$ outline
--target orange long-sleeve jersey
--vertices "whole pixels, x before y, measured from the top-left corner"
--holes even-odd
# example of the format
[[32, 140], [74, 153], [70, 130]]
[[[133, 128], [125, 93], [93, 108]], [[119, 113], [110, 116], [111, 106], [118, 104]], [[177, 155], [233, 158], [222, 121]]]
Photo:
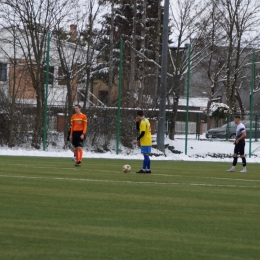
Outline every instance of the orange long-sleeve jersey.
[[85, 114], [81, 113], [79, 114], [74, 114], [71, 118], [71, 129], [70, 134], [72, 137], [72, 133], [75, 131], [83, 131], [83, 134], [86, 134], [87, 128], [87, 116]]

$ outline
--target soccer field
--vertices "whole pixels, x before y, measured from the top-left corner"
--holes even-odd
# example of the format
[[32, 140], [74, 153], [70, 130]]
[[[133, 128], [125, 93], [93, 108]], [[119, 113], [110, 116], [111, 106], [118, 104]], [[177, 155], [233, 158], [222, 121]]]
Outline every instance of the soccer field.
[[[217, 163], [152, 161], [152, 174], [142, 175], [135, 174], [141, 167], [141, 161], [110, 160], [100, 159], [84, 159], [81, 167], [76, 168], [70, 158], [12, 157], [0, 156], [0, 259], [44, 259], [135, 259], [139, 260], [164, 259], [260, 259], [260, 175], [259, 164], [248, 164], [248, 173], [240, 174], [241, 162], [239, 162], [236, 173], [227, 173], [226, 169], [230, 168], [231, 163]], [[122, 165], [126, 163], [132, 165], [132, 172], [126, 174], [121, 171]]]

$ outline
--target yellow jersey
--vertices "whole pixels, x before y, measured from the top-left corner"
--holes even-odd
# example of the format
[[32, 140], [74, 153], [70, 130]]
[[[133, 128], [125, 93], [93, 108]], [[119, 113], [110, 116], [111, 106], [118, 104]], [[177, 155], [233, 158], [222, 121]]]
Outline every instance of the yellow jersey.
[[140, 139], [140, 145], [143, 146], [151, 146], [152, 144], [152, 139], [150, 123], [148, 119], [144, 118], [140, 121], [139, 130], [140, 135], [143, 131], [145, 132], [144, 136]]

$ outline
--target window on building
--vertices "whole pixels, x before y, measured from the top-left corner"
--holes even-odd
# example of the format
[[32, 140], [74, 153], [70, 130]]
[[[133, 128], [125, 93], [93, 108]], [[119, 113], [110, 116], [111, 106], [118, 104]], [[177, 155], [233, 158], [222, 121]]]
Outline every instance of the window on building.
[[[49, 77], [48, 84], [49, 84], [53, 85], [54, 81], [54, 66], [49, 66]], [[44, 69], [44, 81], [45, 79], [44, 84], [46, 81], [46, 66]]]
[[5, 63], [1, 63], [0, 61], [0, 81], [7, 81], [7, 64]]
[[58, 72], [58, 85], [66, 85], [67, 84], [66, 81], [66, 77], [65, 79], [66, 76], [62, 69], [62, 67], [59, 67]]
[[105, 104], [107, 104], [108, 100], [108, 91], [99, 91], [99, 100]]

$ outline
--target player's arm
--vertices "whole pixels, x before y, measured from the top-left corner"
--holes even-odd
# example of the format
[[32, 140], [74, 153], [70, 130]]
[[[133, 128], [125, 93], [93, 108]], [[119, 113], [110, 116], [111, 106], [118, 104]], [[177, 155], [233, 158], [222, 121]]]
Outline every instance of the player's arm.
[[139, 127], [140, 134], [137, 139], [138, 140], [139, 140], [145, 135], [146, 125], [143, 121], [141, 121]]
[[70, 138], [72, 138], [73, 130], [74, 126], [74, 122], [72, 117], [71, 119], [71, 123], [70, 132]]
[[87, 131], [87, 125], [88, 121], [86, 115], [83, 120], [84, 124], [83, 129], [83, 134], [85, 135]]
[[145, 131], [142, 131], [138, 137], [137, 139], [138, 141], [145, 135]]
[[246, 138], [246, 131], [244, 131], [240, 134], [242, 135], [237, 139], [238, 141], [242, 140]]

